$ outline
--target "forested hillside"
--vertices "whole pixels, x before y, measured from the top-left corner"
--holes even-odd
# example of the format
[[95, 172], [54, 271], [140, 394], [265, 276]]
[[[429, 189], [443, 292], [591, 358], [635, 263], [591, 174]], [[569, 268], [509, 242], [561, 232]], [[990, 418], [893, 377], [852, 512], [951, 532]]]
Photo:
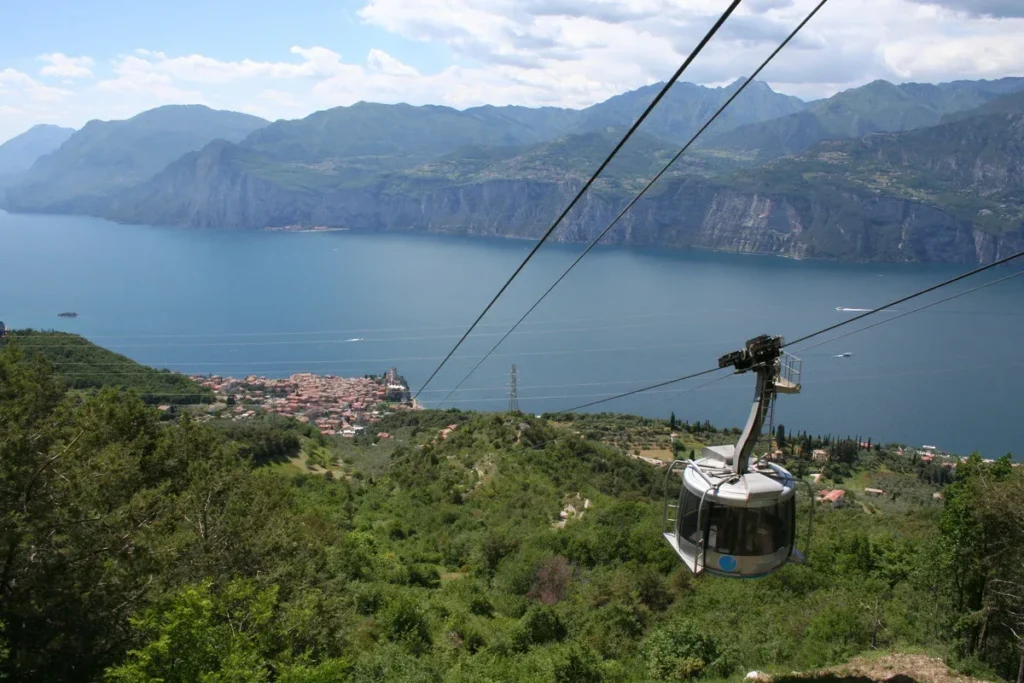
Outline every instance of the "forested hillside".
[[10, 343], [16, 344], [21, 352], [30, 358], [38, 356], [46, 361], [71, 389], [97, 389], [105, 386], [136, 391], [143, 401], [150, 404], [192, 404], [212, 401], [212, 392], [178, 373], [142, 366], [124, 356], [95, 345], [78, 335], [55, 331], [13, 330], [0, 340], [0, 346]]
[[[529, 418], [521, 415], [423, 411], [396, 412], [374, 427], [393, 434], [387, 445], [372, 437], [336, 444], [291, 421], [205, 422], [183, 410], [169, 423], [131, 394], [111, 387], [88, 395], [72, 392], [42, 358], [27, 356], [10, 342], [0, 351], [0, 676], [13, 681], [466, 681], [639, 682], [739, 676], [751, 669], [787, 672], [838, 663], [869, 649], [925, 648], [965, 670], [1012, 679], [1021, 660], [1024, 521], [1019, 503], [1024, 493], [1024, 472], [1005, 459], [988, 465], [975, 458], [960, 465], [941, 503], [925, 466], [888, 449], [859, 450], [849, 442], [837, 443], [823, 485], [847, 487], [853, 504], [841, 509], [819, 506], [809, 562], [756, 582], [691, 577], [660, 538], [662, 472], [625, 451], [672, 438], [668, 421], [612, 416]], [[291, 451], [312, 434], [334, 454], [328, 474], [299, 466]], [[682, 441], [694, 445], [731, 436], [697, 423], [677, 425]], [[821, 440], [795, 432], [782, 440], [785, 453], [799, 472], [804, 444]], [[868, 500], [858, 489], [879, 477], [893, 483], [893, 495]]]

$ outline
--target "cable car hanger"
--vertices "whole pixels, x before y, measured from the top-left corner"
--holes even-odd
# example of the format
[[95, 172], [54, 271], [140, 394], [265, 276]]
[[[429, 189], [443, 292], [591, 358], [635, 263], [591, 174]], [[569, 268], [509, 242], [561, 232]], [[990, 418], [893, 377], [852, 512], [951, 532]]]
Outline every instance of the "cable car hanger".
[[[813, 494], [808, 522], [808, 536], [804, 554], [796, 549], [796, 485], [800, 480], [812, 494], [809, 483], [796, 478], [782, 466], [752, 456], [754, 449], [774, 400], [778, 393], [794, 394], [800, 392], [801, 360], [783, 351], [783, 338], [763, 335], [746, 342], [745, 347], [718, 358], [719, 368], [733, 367], [738, 375], [752, 370], [756, 375], [755, 393], [749, 417], [737, 445], [705, 446], [698, 461], [675, 460], [666, 473], [663, 518], [663, 536], [695, 576], [703, 573], [736, 578], [755, 578], [774, 573], [789, 561], [802, 562], [808, 549], [813, 523]], [[673, 473], [681, 476], [678, 496], [669, 497], [669, 487]]]

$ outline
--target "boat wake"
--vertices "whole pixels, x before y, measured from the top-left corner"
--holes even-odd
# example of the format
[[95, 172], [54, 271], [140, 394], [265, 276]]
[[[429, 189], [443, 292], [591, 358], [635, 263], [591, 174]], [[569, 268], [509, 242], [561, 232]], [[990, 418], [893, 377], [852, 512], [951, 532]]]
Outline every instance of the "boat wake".
[[347, 339], [346, 342], [358, 342], [363, 341], [363, 338], [349, 338], [351, 339]]
[[[844, 312], [869, 312], [874, 309], [860, 308], [854, 308], [838, 306], [834, 309], [837, 311]], [[878, 312], [898, 312], [897, 310], [893, 309], [883, 309]]]

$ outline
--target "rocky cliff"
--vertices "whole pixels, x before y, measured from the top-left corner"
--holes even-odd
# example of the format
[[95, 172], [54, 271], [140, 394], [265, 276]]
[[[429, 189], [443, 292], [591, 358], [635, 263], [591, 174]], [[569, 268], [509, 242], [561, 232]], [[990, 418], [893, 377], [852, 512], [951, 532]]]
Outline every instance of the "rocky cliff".
[[[692, 149], [606, 238], [608, 242], [642, 246], [687, 247], [828, 259], [959, 262], [987, 261], [1024, 247], [1024, 114], [1019, 93], [991, 100], [969, 115], [910, 131], [901, 128], [935, 120], [944, 109], [983, 99], [974, 84], [965, 100], [961, 86], [926, 90], [928, 106], [918, 101], [921, 89], [879, 84], [842, 94], [778, 125], [770, 137], [781, 143], [804, 128], [786, 123], [819, 112], [819, 133], [856, 130], [864, 112], [874, 112], [884, 122], [873, 128], [900, 130], [856, 139], [823, 140], [803, 152], [760, 164], [755, 149]], [[536, 142], [566, 123], [546, 112], [532, 112], [537, 126], [527, 125], [524, 112], [362, 104], [317, 113], [298, 121], [273, 123], [234, 143], [219, 139], [176, 159], [153, 176], [130, 187], [105, 184], [102, 192], [53, 194], [54, 185], [42, 183], [51, 198], [44, 204], [23, 203], [27, 185], [7, 192], [8, 209], [94, 214], [130, 223], [245, 229], [293, 225], [342, 227], [365, 231], [404, 231], [537, 238], [622, 137], [620, 128], [608, 127]], [[625, 146], [553, 237], [558, 241], [587, 242], [597, 235], [636, 192], [676, 153], [677, 145], [640, 130]], [[693, 107], [677, 107], [691, 118], [707, 101], [691, 98]], [[628, 99], [613, 101], [611, 111], [627, 110]], [[1019, 88], [1017, 82], [985, 86]]]
[[[969, 221], [924, 201], [850, 190], [822, 192], [761, 191], [738, 188], [710, 179], [676, 178], [645, 198], [606, 238], [605, 242], [639, 246], [688, 247], [808, 258], [965, 263], [988, 261], [1024, 248], [1024, 228], [994, 234], [980, 230]], [[579, 188], [579, 181], [495, 179], [454, 185], [434, 179], [383, 180], [370, 186], [321, 192], [287, 187], [247, 172], [236, 164], [198, 155], [172, 169], [174, 174], [119, 200], [103, 213], [116, 220], [215, 228], [252, 229], [285, 225], [322, 225], [364, 231], [418, 231], [448, 234], [538, 238]], [[589, 242], [612, 220], [628, 199], [624, 193], [608, 188], [587, 194], [554, 235], [556, 242]]]

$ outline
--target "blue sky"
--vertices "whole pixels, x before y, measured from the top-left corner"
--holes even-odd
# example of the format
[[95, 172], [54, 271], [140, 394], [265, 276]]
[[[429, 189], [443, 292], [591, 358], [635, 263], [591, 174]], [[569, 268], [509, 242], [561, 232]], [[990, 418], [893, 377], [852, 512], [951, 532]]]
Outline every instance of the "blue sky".
[[1, 30], [0, 66], [34, 71], [37, 55], [58, 52], [70, 55], [88, 55], [98, 62], [114, 60], [121, 54], [142, 47], [175, 55], [206, 54], [225, 60], [277, 60], [290, 45], [327, 45], [347, 56], [362, 56], [375, 47], [429, 70], [440, 69], [453, 58], [446, 45], [406, 40], [381, 28], [361, 21], [356, 13], [365, 3], [351, 0], [291, 0], [286, 3], [255, 3], [238, 0], [175, 0], [171, 2], [143, 2], [123, 0], [91, 0], [82, 3], [71, 0], [36, 0], [24, 3], [11, 3], [4, 10], [5, 23], [14, 30]]
[[[42, 122], [78, 127], [91, 119], [123, 118], [165, 103], [200, 103], [275, 119], [301, 117], [316, 110], [363, 100], [463, 107], [487, 103], [583, 107], [629, 89], [665, 79], [724, 8], [725, 0], [293, 0], [286, 2], [224, 0], [153, 2], [118, 0], [37, 0], [21, 3], [6, 1], [0, 31], [0, 141]], [[775, 89], [811, 100], [879, 78], [895, 81], [935, 81], [1024, 75], [1024, 53], [1017, 47], [1024, 30], [1024, 3], [1019, 0], [833, 0], [763, 76]], [[716, 86], [747, 74], [803, 16], [817, 0], [746, 0], [684, 79]]]

